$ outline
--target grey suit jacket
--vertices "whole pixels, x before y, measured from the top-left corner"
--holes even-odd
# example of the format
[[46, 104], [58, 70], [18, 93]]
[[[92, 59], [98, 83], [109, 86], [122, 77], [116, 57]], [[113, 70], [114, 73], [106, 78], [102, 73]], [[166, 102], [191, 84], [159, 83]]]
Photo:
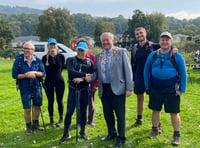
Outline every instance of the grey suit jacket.
[[[133, 80], [131, 67], [129, 59], [127, 54], [127, 50], [123, 48], [119, 48], [118, 50], [112, 58], [111, 56], [110, 71], [110, 76], [111, 86], [112, 90], [115, 95], [120, 95], [125, 94], [126, 90], [133, 90]], [[92, 81], [95, 81], [93, 80], [98, 79], [98, 90], [99, 96], [101, 99], [103, 91], [102, 82], [103, 82], [102, 77], [101, 62], [99, 58], [100, 58], [100, 53], [95, 56], [95, 71], [93, 75], [92, 76]]]

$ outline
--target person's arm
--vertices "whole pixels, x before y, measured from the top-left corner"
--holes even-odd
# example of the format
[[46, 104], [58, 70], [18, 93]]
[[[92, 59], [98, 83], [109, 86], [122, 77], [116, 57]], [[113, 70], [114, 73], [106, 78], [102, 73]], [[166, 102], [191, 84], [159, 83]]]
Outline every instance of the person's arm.
[[180, 79], [180, 86], [179, 90], [182, 94], [183, 93], [186, 91], [187, 78], [187, 74], [185, 62], [183, 56], [179, 53], [178, 52], [175, 56], [175, 60], [177, 61], [178, 69], [179, 67]]
[[128, 91], [132, 91], [133, 89], [133, 76], [130, 62], [128, 57], [127, 50], [123, 50], [122, 52], [123, 66], [125, 78], [126, 86], [126, 90]]
[[75, 59], [72, 59], [76, 57], [74, 57], [72, 58], [69, 59], [69, 57], [67, 61], [67, 66], [68, 74], [75, 78], [80, 77], [78, 78], [83, 77], [87, 76], [85, 75], [87, 74], [83, 72], [79, 72], [74, 69], [74, 64], [76, 63], [73, 63], [73, 60]]
[[152, 58], [155, 53], [156, 52], [151, 52], [153, 53], [150, 53], [146, 61], [144, 69], [144, 74], [143, 72], [144, 78], [144, 82], [146, 91], [148, 94], [148, 92], [150, 88], [150, 80], [149, 82], [150, 74], [150, 70]]

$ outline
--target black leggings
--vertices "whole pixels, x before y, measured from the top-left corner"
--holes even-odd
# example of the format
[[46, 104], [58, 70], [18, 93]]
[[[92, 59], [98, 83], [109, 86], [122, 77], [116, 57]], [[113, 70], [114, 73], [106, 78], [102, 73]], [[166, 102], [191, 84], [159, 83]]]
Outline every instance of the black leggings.
[[65, 87], [64, 81], [58, 81], [55, 83], [51, 83], [47, 82], [45, 83], [46, 89], [46, 93], [48, 100], [48, 107], [49, 117], [52, 118], [53, 118], [54, 108], [54, 89], [56, 93], [56, 98], [58, 106], [58, 110], [60, 118], [64, 117], [63, 116], [63, 98]]

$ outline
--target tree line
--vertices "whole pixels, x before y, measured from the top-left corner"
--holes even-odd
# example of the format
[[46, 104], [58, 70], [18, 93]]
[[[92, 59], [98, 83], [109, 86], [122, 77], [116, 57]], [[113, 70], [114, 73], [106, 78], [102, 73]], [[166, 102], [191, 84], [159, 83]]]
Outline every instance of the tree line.
[[148, 33], [148, 39], [157, 42], [159, 38], [160, 33], [167, 30], [173, 34], [180, 33], [192, 36], [200, 34], [200, 17], [195, 19], [185, 20], [179, 20], [172, 17], [165, 17], [165, 14], [154, 12], [156, 13], [146, 14], [141, 11], [137, 9], [133, 11], [133, 14], [131, 18], [127, 19], [120, 15], [117, 17], [112, 18], [106, 17], [94, 17], [88, 14], [83, 14], [79, 13], [75, 14], [71, 14], [67, 9], [55, 8], [51, 7], [46, 10], [45, 9], [41, 15], [35, 14], [16, 14], [12, 15], [0, 14], [0, 46], [8, 45], [12, 39], [16, 36], [36, 35], [40, 36], [40, 40], [46, 40], [50, 37], [55, 37], [58, 41], [63, 43], [69, 46], [71, 38], [76, 38], [84, 36], [90, 36], [95, 39], [96, 45], [100, 45], [99, 37], [101, 33], [105, 31], [109, 31], [117, 35], [122, 35], [122, 37], [127, 38], [132, 42], [136, 41], [135, 40], [134, 35], [134, 29], [139, 26], [142, 26], [146, 28]]

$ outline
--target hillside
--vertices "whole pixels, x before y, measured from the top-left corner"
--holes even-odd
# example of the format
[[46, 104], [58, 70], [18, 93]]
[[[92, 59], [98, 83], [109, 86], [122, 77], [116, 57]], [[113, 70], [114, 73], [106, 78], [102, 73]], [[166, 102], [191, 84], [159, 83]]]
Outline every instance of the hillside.
[[0, 5], [0, 13], [3, 13], [8, 15], [17, 14], [25, 13], [28, 14], [38, 14], [38, 15], [42, 13], [42, 10], [33, 8], [26, 7], [16, 6], [15, 7], [9, 6]]

